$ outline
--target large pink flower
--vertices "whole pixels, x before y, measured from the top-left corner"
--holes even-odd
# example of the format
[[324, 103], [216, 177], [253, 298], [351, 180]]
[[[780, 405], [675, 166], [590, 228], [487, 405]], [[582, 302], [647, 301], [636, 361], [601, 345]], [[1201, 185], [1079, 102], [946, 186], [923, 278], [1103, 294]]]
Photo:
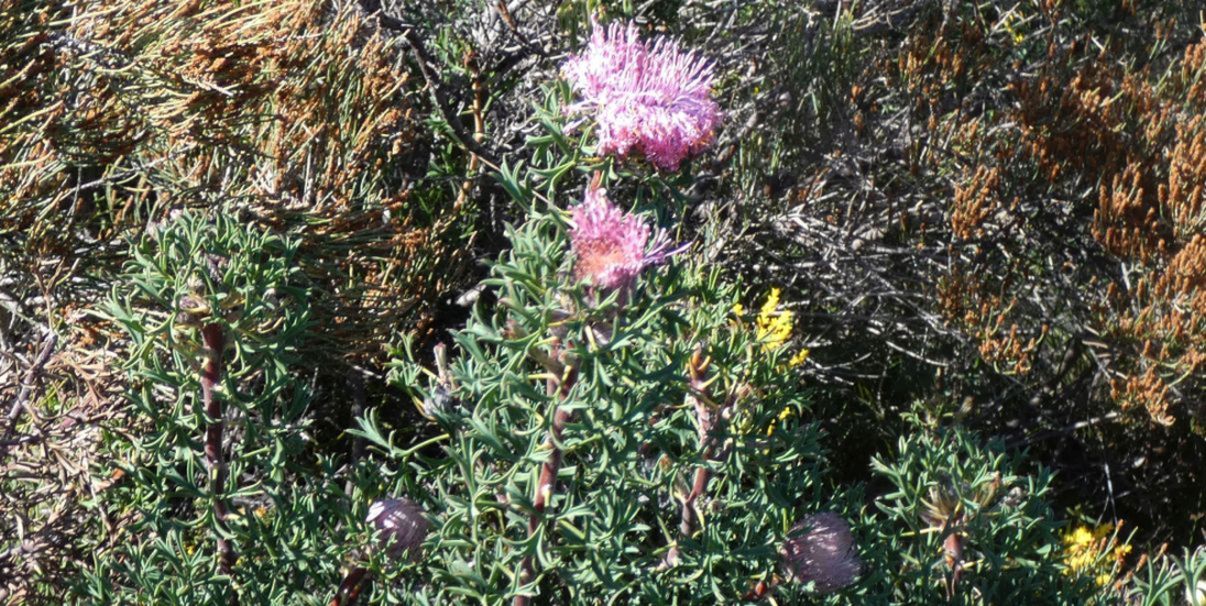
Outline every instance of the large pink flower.
[[701, 151], [711, 142], [720, 119], [719, 107], [710, 97], [713, 75], [712, 65], [691, 53], [682, 51], [674, 41], [662, 37], [651, 45], [640, 41], [635, 24], [613, 24], [605, 29], [596, 23], [589, 43], [584, 52], [568, 59], [562, 71], [583, 100], [579, 107], [594, 108], [599, 131], [599, 152], [624, 157], [631, 153], [640, 153], [655, 166], [664, 170], [676, 170], [682, 160]]
[[587, 189], [584, 201], [571, 210], [573, 225], [570, 231], [571, 247], [575, 257], [574, 274], [577, 279], [587, 281], [594, 287], [610, 290], [630, 285], [645, 267], [663, 262], [673, 252], [668, 250], [668, 240], [662, 231], [650, 242], [651, 229], [637, 216], [623, 211], [611, 204], [596, 178]]

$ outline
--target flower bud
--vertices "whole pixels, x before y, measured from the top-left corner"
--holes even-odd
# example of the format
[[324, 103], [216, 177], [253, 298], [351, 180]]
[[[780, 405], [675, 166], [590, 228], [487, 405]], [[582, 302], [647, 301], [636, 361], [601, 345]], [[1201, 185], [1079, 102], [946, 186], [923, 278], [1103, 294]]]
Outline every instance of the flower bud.
[[425, 517], [423, 509], [407, 497], [382, 499], [375, 502], [370, 507], [366, 521], [372, 525], [378, 536], [382, 546], [391, 557], [398, 558], [409, 552], [411, 560], [417, 560], [421, 546], [429, 531], [429, 523]]
[[802, 583], [814, 582], [816, 591], [822, 593], [832, 593], [853, 583], [861, 571], [861, 563], [857, 556], [850, 527], [839, 515], [831, 512], [824, 512], [804, 517], [794, 526], [780, 553], [789, 578]]

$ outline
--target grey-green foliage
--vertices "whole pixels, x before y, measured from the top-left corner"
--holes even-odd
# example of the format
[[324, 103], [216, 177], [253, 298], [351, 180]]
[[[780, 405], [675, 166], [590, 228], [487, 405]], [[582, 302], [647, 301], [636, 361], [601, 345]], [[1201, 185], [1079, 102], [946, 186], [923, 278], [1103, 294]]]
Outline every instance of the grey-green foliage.
[[[893, 487], [875, 503], [880, 513], [873, 523], [879, 545], [875, 553], [882, 555], [880, 582], [890, 587], [891, 602], [913, 604], [946, 602], [960, 604], [1089, 604], [1095, 589], [1085, 584], [1085, 580], [1063, 574], [1056, 518], [1045, 500], [1051, 480], [1047, 471], [1025, 476], [1019, 469], [1020, 460], [1006, 453], [997, 443], [981, 444], [975, 436], [957, 428], [944, 431], [925, 431], [900, 439], [895, 460], [875, 459], [873, 466]], [[955, 559], [960, 572], [952, 585], [952, 563]]]
[[[335, 483], [337, 462], [311, 449], [306, 380], [292, 367], [297, 349], [306, 337], [309, 294], [296, 267], [294, 242], [251, 228], [224, 214], [183, 213], [131, 246], [131, 258], [105, 312], [130, 338], [126, 362], [131, 415], [108, 428], [106, 444], [124, 474], [93, 505], [98, 521], [95, 561], [76, 586], [80, 599], [96, 603], [185, 604], [225, 603], [235, 591], [245, 604], [323, 603], [323, 595], [337, 585], [344, 553], [356, 542], [343, 540], [352, 516], [349, 500]], [[229, 472], [219, 495], [210, 489], [203, 445], [207, 423], [199, 380], [204, 351], [198, 325], [218, 324], [226, 340], [217, 397], [222, 406], [226, 432], [224, 450]], [[214, 505], [219, 499], [229, 504], [228, 526], [237, 559], [230, 578], [219, 573], [214, 544], [222, 526], [215, 520]], [[108, 536], [100, 520], [116, 521], [117, 536]]]
[[[736, 293], [713, 273], [685, 264], [644, 280], [624, 305], [615, 295], [600, 302], [568, 277], [563, 217], [556, 211], [535, 216], [511, 235], [514, 250], [495, 266], [490, 283], [502, 299], [494, 310], [481, 309], [455, 339], [460, 354], [451, 365], [451, 404], [428, 407], [445, 436], [441, 452], [415, 458], [416, 492], [437, 521], [427, 552], [424, 576], [431, 579], [418, 601], [444, 604], [455, 595], [471, 596], [474, 602], [502, 603], [518, 591], [532, 591], [555, 603], [716, 603], [736, 600], [776, 571], [777, 544], [801, 513], [832, 506], [819, 490], [817, 431], [808, 423], [786, 423], [768, 436], [765, 428], [785, 407], [801, 414], [807, 405], [781, 368], [787, 357], [763, 352], [749, 331], [737, 326], [730, 311]], [[708, 395], [720, 406], [731, 403], [732, 420], [720, 426], [721, 454], [712, 462], [704, 456], [687, 378], [689, 361], [697, 346], [710, 358]], [[558, 405], [574, 412], [560, 441], [565, 459], [543, 529], [533, 540], [526, 537], [539, 467], [551, 454], [544, 444]], [[706, 465], [715, 473], [699, 506], [703, 517], [700, 533], [684, 537], [678, 531], [682, 502], [695, 470]], [[561, 347], [578, 376], [562, 397], [545, 389], [549, 371], [540, 361], [554, 355]], [[540, 576], [534, 588], [521, 588], [514, 575], [527, 555], [535, 555]], [[405, 384], [420, 384], [417, 366], [402, 364], [398, 377]], [[437, 382], [417, 391], [430, 405], [446, 387]], [[663, 558], [675, 543], [682, 549], [679, 564], [663, 569]]]
[[1135, 571], [1133, 584], [1125, 590], [1125, 604], [1136, 606], [1172, 606], [1176, 605], [1195, 606], [1206, 606], [1206, 546], [1200, 546], [1192, 550], [1187, 549], [1180, 557], [1169, 555], [1149, 560], [1140, 570]]
[[[562, 131], [555, 111], [559, 90], [550, 95], [551, 110], [540, 115], [546, 133], [529, 139], [532, 167], [503, 170], [502, 185], [530, 210], [527, 222], [508, 231], [511, 247], [493, 266], [486, 284], [498, 297], [497, 305], [481, 305], [454, 338], [455, 355], [443, 377], [421, 367], [410, 352], [402, 352], [394, 373], [395, 382], [411, 391], [441, 432], [424, 448], [402, 449], [384, 434], [376, 417], [365, 418], [361, 432], [391, 459], [399, 490], [425, 505], [434, 523], [421, 563], [379, 571], [398, 580], [378, 587], [378, 594], [416, 603], [506, 603], [517, 594], [535, 594], [537, 603], [733, 603], [778, 572], [778, 546], [800, 515], [822, 509], [842, 509], [842, 496], [824, 491], [817, 429], [807, 419], [807, 400], [788, 368], [788, 352], [763, 346], [745, 320], [732, 314], [739, 293], [733, 284], [683, 255], [663, 267], [647, 269], [630, 292], [600, 292], [573, 280], [565, 208], [580, 198], [585, 174], [599, 170], [618, 205], [628, 207], [635, 201], [651, 224], [679, 214], [681, 197], [667, 179], [592, 156], [586, 142]], [[558, 407], [571, 413], [558, 443], [563, 455], [552, 499], [533, 536], [528, 536], [540, 469], [553, 453], [548, 442]], [[686, 535], [680, 531], [683, 504], [698, 469], [710, 469], [711, 481], [694, 505], [701, 519]], [[709, 437], [701, 437], [698, 403], [717, 418]], [[534, 583], [521, 582], [525, 558], [533, 558]], [[787, 409], [794, 414], [768, 433], [771, 422]]]

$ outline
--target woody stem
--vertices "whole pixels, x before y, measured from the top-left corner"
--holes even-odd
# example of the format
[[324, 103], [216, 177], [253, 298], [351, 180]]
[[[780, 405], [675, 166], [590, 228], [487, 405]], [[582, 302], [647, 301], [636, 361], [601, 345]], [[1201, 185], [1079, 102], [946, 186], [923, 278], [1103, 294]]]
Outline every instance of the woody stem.
[[[550, 452], [548, 459], [542, 464], [533, 499], [533, 513], [529, 516], [528, 531], [529, 539], [536, 536], [543, 524], [545, 512], [553, 496], [562, 459], [560, 444], [565, 426], [571, 418], [571, 412], [558, 405], [554, 414], [553, 420], [545, 446]], [[559, 381], [550, 379], [548, 386], [549, 392], [559, 400], [563, 399], [572, 386], [576, 376], [576, 370], [570, 366]], [[535, 577], [535, 569], [533, 555], [527, 555], [521, 564], [520, 583], [528, 583]], [[515, 595], [511, 606], [528, 606], [530, 599], [527, 595]]]
[[222, 407], [215, 390], [221, 378], [226, 337], [221, 326], [215, 323], [208, 323], [201, 329], [205, 361], [200, 376], [202, 403], [208, 421], [205, 434], [204, 450], [209, 470], [209, 486], [213, 499], [213, 512], [218, 531], [216, 550], [219, 558], [219, 570], [224, 574], [230, 575], [237, 558], [232, 544], [225, 536], [230, 530], [227, 522], [228, 510], [223, 494], [227, 476], [227, 470], [222, 449], [224, 426]]
[[369, 576], [369, 571], [363, 567], [356, 567], [348, 572], [338, 588], [335, 596], [328, 606], [353, 606], [357, 600], [364, 587]]

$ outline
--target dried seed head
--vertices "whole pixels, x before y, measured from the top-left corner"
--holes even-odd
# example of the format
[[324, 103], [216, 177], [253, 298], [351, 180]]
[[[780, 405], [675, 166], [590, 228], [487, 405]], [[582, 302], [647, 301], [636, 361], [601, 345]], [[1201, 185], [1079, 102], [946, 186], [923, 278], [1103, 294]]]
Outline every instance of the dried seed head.
[[216, 284], [222, 284], [226, 268], [229, 264], [229, 258], [214, 254], [208, 254], [205, 256], [206, 264], [206, 270], [211, 280]]
[[184, 326], [199, 326], [203, 318], [209, 315], [209, 307], [206, 301], [201, 297], [191, 294], [181, 295], [178, 301], [178, 306], [180, 310], [176, 318], [177, 323]]
[[429, 523], [425, 517], [423, 509], [407, 497], [380, 499], [371, 505], [366, 521], [371, 524], [378, 535], [382, 545], [391, 557], [398, 558], [409, 552], [412, 561], [418, 558], [421, 546], [429, 531]]
[[857, 556], [852, 534], [849, 526], [841, 516], [831, 512], [823, 512], [805, 517], [793, 527], [790, 538], [786, 541], [780, 553], [789, 577], [801, 583], [813, 582], [817, 592], [832, 593], [853, 583], [861, 571], [861, 563]]

